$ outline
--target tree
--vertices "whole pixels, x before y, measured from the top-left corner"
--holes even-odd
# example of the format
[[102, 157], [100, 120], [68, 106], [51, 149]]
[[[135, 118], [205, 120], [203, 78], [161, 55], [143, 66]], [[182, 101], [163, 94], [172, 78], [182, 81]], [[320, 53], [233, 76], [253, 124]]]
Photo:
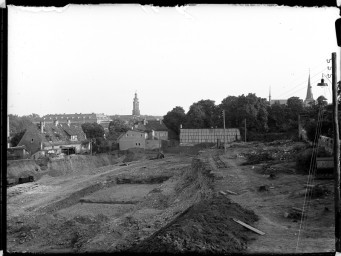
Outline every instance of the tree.
[[26, 129], [22, 130], [22, 131], [15, 134], [10, 140], [11, 146], [13, 147], [17, 146], [20, 141], [25, 133], [26, 131]]
[[176, 106], [163, 117], [163, 121], [167, 128], [174, 132], [176, 136], [174, 137], [177, 139], [178, 139], [180, 132], [180, 125], [185, 124], [186, 120], [186, 116], [185, 112], [183, 108], [179, 106]]
[[88, 139], [97, 138], [103, 138], [104, 136], [104, 128], [100, 125], [96, 123], [83, 123], [81, 126]]
[[240, 127], [244, 124], [244, 119], [247, 119], [247, 123], [248, 129], [256, 131], [267, 131], [268, 127], [267, 123], [268, 119], [267, 104], [265, 99], [258, 97], [254, 94], [250, 93], [247, 96], [243, 95], [237, 97], [233, 96], [229, 96], [223, 100], [219, 108], [225, 110], [226, 123], [227, 127]]
[[193, 129], [197, 128], [199, 129], [206, 128], [204, 120], [206, 116], [204, 110], [202, 106], [196, 103], [195, 103], [191, 105], [189, 110], [186, 115], [186, 128], [193, 128]]
[[125, 132], [129, 130], [130, 130], [130, 126], [127, 124], [122, 120], [116, 118], [114, 119], [109, 124], [109, 134], [108, 138], [112, 140], [116, 140], [120, 134]]
[[289, 130], [291, 128], [288, 122], [287, 117], [287, 107], [288, 106], [275, 103], [269, 107], [268, 108], [268, 123], [269, 129], [273, 132], [285, 132]]
[[189, 110], [186, 115], [186, 127], [193, 128], [210, 128], [218, 126], [218, 125], [221, 124], [220, 118], [221, 120], [220, 110], [219, 106], [215, 106], [215, 101], [209, 100], [201, 100], [191, 105]]
[[32, 121], [27, 117], [23, 116], [24, 117], [18, 117], [20, 116], [16, 115], [9, 114], [9, 122], [10, 136], [12, 136], [17, 133], [19, 133], [26, 129], [32, 125], [33, 125]]

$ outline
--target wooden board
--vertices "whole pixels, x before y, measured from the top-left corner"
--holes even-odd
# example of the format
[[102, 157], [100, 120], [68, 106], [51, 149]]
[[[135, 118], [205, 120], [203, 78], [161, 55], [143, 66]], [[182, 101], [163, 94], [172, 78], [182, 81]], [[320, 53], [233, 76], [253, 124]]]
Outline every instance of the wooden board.
[[245, 223], [239, 220], [232, 218], [232, 220], [245, 227], [256, 233], [261, 235], [265, 235], [265, 233]]

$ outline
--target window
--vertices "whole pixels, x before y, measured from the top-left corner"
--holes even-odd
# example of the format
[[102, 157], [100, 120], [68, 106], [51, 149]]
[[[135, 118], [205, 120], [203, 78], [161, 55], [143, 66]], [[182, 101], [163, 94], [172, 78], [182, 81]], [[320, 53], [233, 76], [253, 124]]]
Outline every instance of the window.
[[71, 137], [71, 141], [76, 141], [77, 139], [77, 135], [72, 135]]

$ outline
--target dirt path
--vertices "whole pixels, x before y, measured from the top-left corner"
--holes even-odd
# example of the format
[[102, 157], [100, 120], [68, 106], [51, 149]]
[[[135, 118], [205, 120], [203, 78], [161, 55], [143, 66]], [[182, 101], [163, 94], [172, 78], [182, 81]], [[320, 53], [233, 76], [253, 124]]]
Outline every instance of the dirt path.
[[[306, 182], [307, 176], [303, 175], [279, 174], [277, 179], [270, 180], [268, 175], [263, 175], [256, 172], [258, 166], [244, 166], [240, 165], [246, 160], [235, 156], [244, 150], [234, 148], [230, 148], [225, 155], [220, 156], [221, 160], [226, 164], [227, 168], [219, 169], [224, 179], [217, 182], [216, 191], [227, 189], [237, 193], [237, 195], [228, 194], [228, 197], [245, 208], [252, 209], [260, 218], [255, 227], [267, 234], [262, 236], [258, 236], [256, 240], [252, 242], [248, 245], [248, 252], [280, 252], [291, 253], [295, 252], [297, 246], [297, 252], [328, 252], [333, 251], [334, 245], [333, 212], [331, 211], [325, 214], [321, 214], [323, 210], [322, 206], [317, 207], [318, 204], [323, 203], [331, 208], [332, 197], [325, 198], [318, 201], [312, 202], [311, 212], [308, 215], [307, 224], [301, 232], [298, 247], [297, 243], [300, 225], [300, 221], [294, 221], [284, 217], [284, 213], [292, 207], [302, 208], [304, 199], [304, 196], [295, 197], [295, 192], [302, 191]], [[270, 187], [269, 191], [259, 192], [258, 188], [263, 185]], [[319, 216], [318, 217], [313, 220], [313, 216]]]

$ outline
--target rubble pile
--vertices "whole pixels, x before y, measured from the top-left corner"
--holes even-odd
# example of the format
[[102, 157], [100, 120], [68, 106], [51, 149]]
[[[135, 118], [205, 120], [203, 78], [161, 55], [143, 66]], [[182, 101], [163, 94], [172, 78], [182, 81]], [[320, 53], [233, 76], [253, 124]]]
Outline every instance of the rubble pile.
[[138, 252], [151, 253], [155, 252], [162, 253], [184, 253], [188, 252], [211, 253], [223, 253], [240, 252], [246, 249], [248, 240], [252, 239], [253, 235], [251, 231], [234, 222], [231, 218], [236, 218], [250, 224], [258, 220], [258, 218], [252, 211], [246, 210], [223, 195], [214, 195], [212, 198], [203, 200], [188, 209], [180, 215], [173, 221], [137, 245], [130, 249], [131, 252]]
[[264, 162], [275, 161], [292, 161], [296, 159], [298, 153], [305, 149], [306, 145], [303, 144], [298, 146], [294, 146], [294, 141], [274, 141], [263, 145], [265, 146], [253, 150], [248, 153], [243, 154], [247, 161], [243, 164], [246, 165], [259, 164]]

